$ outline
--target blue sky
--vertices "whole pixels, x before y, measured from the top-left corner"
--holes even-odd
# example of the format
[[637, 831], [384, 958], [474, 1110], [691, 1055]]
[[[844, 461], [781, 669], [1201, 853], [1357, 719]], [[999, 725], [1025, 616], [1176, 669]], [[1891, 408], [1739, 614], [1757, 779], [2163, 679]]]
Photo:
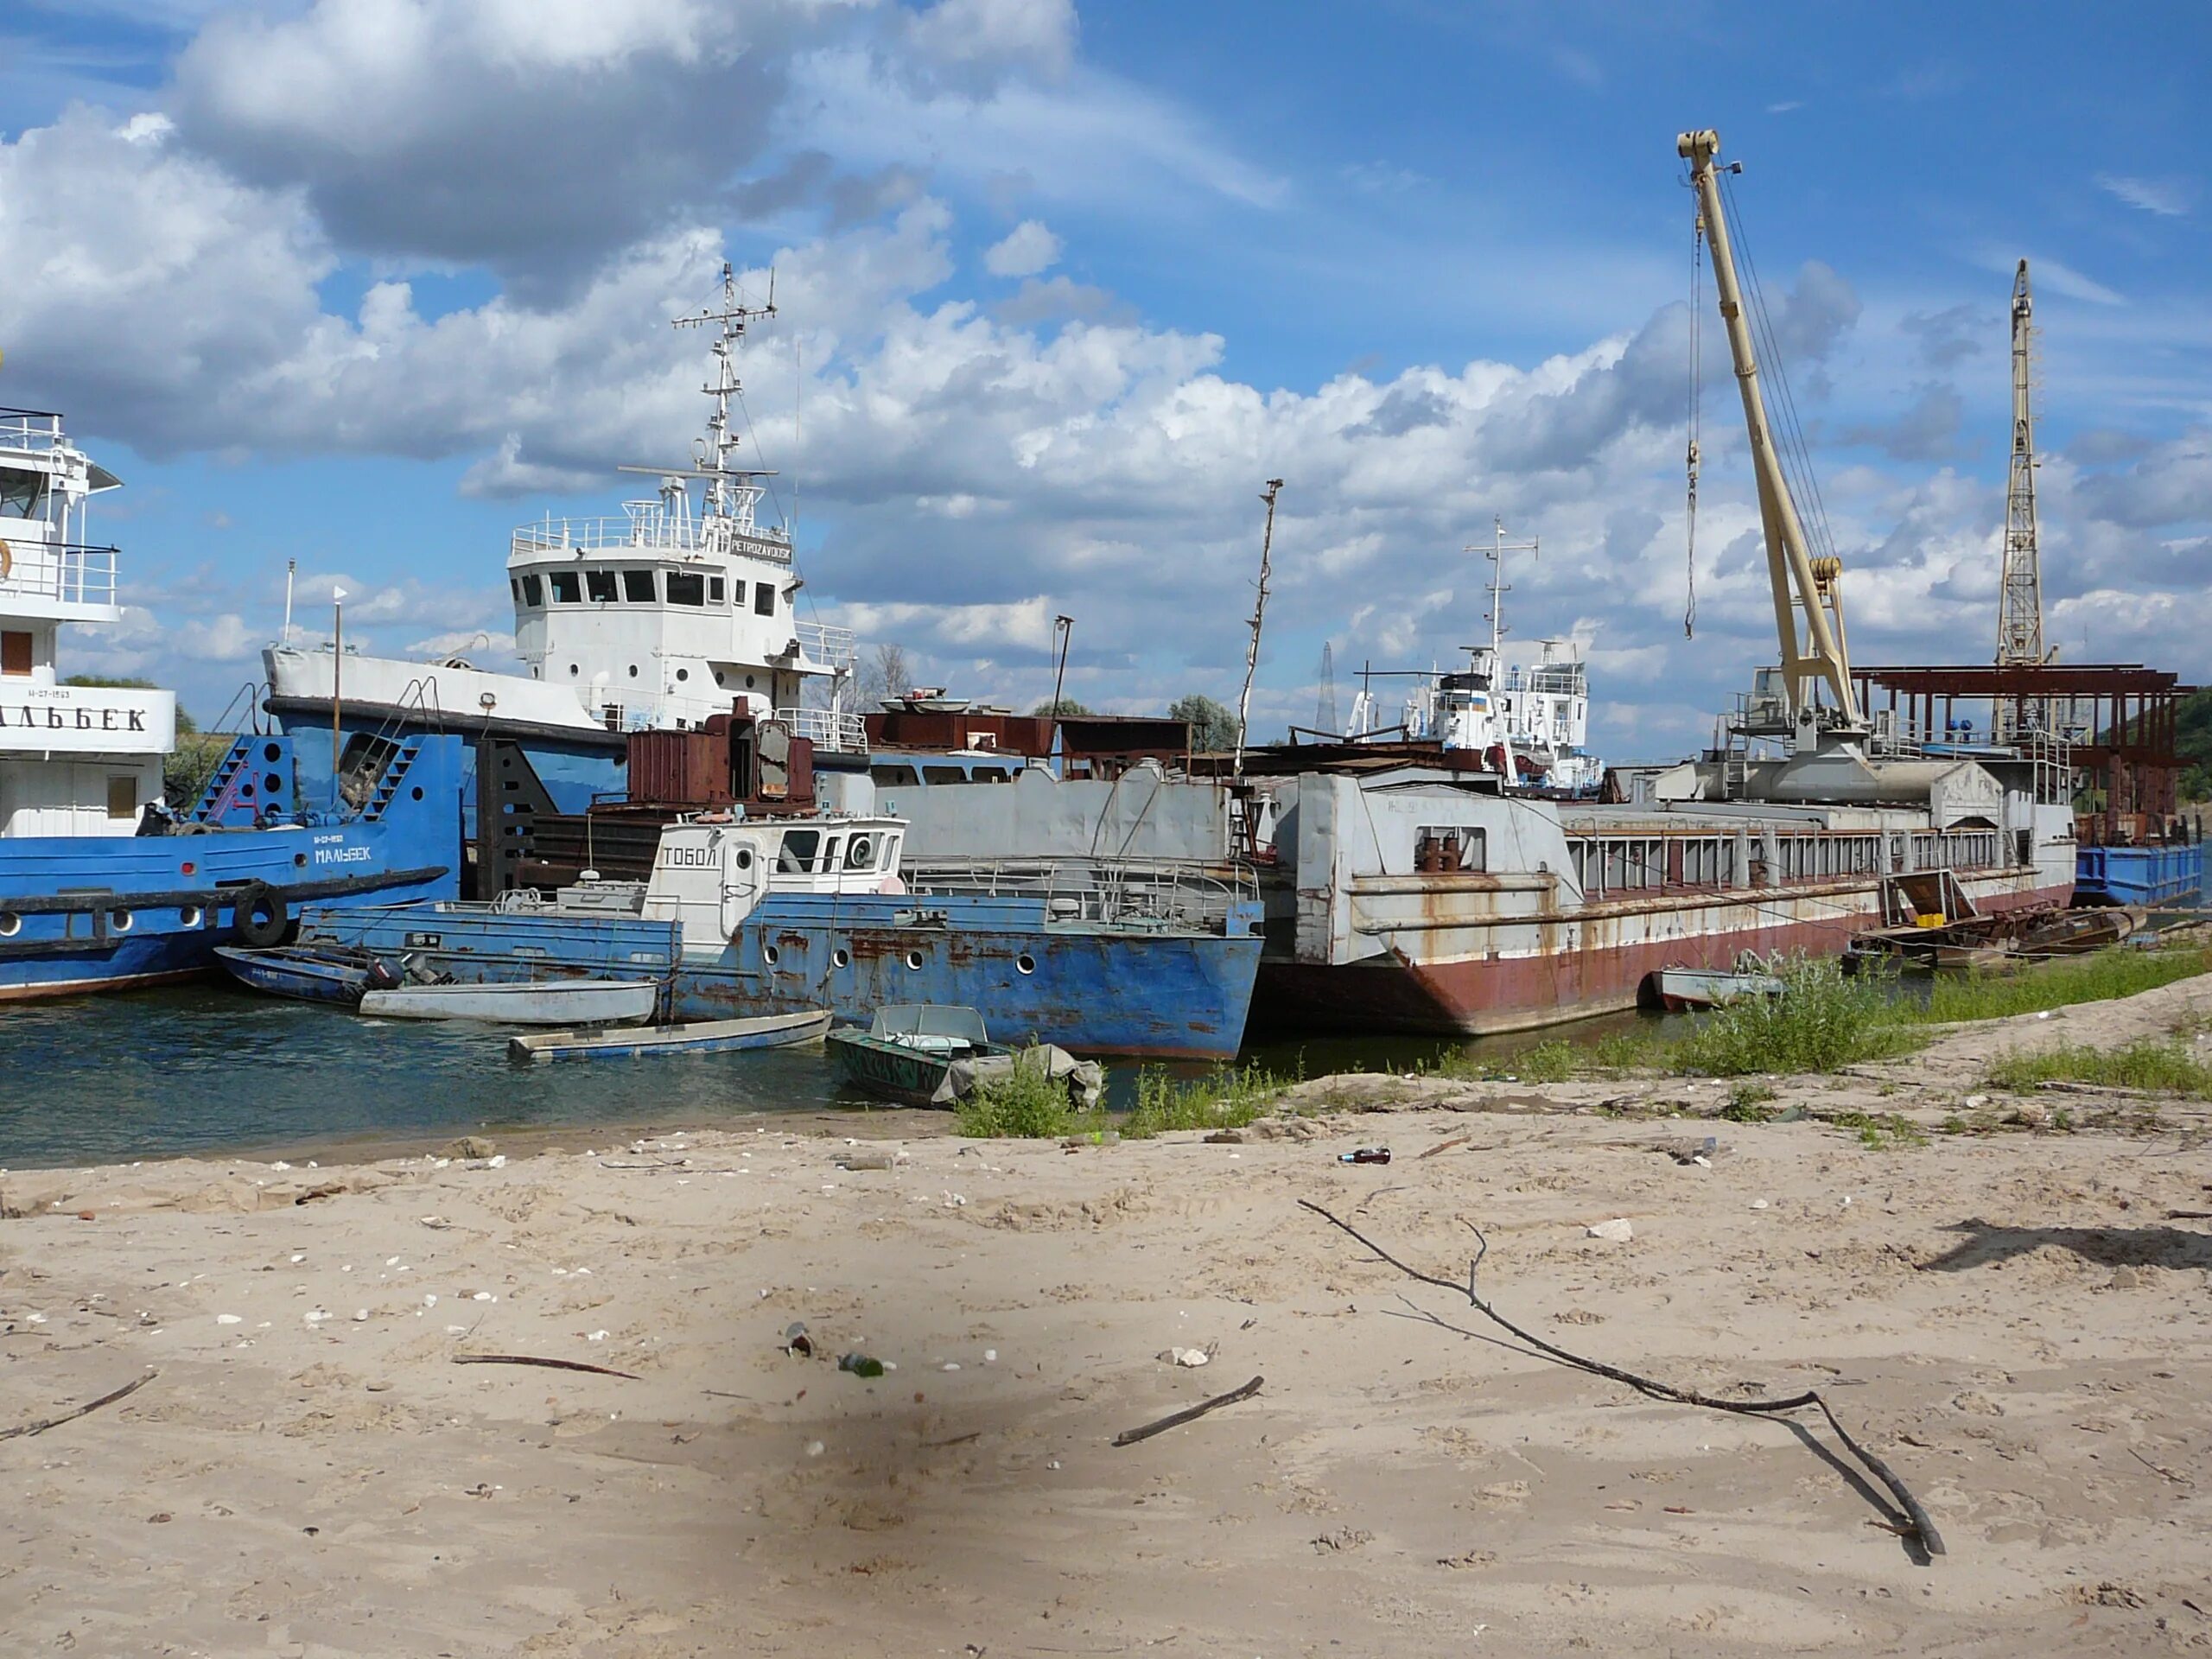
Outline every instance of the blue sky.
[[932, 6], [758, 0], [334, 0], [287, 5], [29, 0], [0, 18], [0, 223], [16, 273], [0, 291], [0, 401], [59, 409], [130, 486], [105, 512], [141, 608], [79, 662], [161, 676], [210, 714], [254, 671], [293, 556], [314, 602], [340, 581], [359, 597], [348, 629], [392, 652], [503, 653], [505, 531], [541, 512], [612, 511], [625, 490], [608, 464], [681, 451], [697, 425], [696, 363], [664, 318], [703, 302], [725, 253], [757, 280], [774, 261], [783, 311], [745, 366], [764, 460], [799, 486], [810, 598], [967, 690], [1028, 702], [1049, 690], [1050, 615], [1078, 617], [1071, 690], [1096, 706], [1140, 709], [1195, 688], [1233, 697], [1265, 477], [1287, 478], [1270, 643], [1255, 700], [1265, 721], [1311, 721], [1323, 639], [1339, 665], [1439, 660], [1481, 629], [1480, 563], [1459, 551], [1498, 514], [1546, 550], [1510, 601], [1515, 631], [1590, 639], [1602, 743], [1620, 756], [1680, 751], [1773, 646], [1732, 385], [1707, 361], [1697, 639], [1683, 639], [1682, 445], [1691, 213], [1672, 138], [1690, 124], [1719, 128], [1834, 524], [1859, 658], [1983, 660], [1992, 640], [2007, 425], [2006, 303], [2014, 260], [2029, 257], [2037, 285], [2049, 632], [2069, 657], [2148, 660], [2205, 678], [2212, 560], [2212, 137], [2198, 91], [2212, 43], [2203, 9], [1942, 8], [1166, 4], [953, 0]]

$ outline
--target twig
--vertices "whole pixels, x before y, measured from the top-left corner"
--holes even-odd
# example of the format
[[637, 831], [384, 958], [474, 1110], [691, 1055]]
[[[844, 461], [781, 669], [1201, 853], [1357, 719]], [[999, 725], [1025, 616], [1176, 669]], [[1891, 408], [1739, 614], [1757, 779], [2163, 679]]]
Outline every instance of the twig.
[[2184, 1209], [2169, 1209], [2165, 1213], [2165, 1218], [2170, 1220], [2183, 1219], [2202, 1220], [2212, 1219], [2212, 1211]]
[[1941, 1535], [1923, 1506], [1888, 1465], [1861, 1445], [1846, 1430], [1817, 1390], [1783, 1398], [1730, 1401], [1650, 1379], [1560, 1348], [1511, 1322], [1484, 1300], [1475, 1289], [1475, 1275], [1487, 1246], [1476, 1229], [1482, 1249], [1471, 1264], [1465, 1286], [1411, 1268], [1319, 1205], [1300, 1198], [1300, 1205], [1357, 1240], [1389, 1264], [1417, 1281], [1465, 1296], [1475, 1309], [1532, 1349], [1571, 1367], [1621, 1383], [1653, 1397], [1743, 1415], [1783, 1415], [1810, 1408], [1819, 1410], [1840, 1440], [1887, 1488], [1911, 1523], [1912, 1534], [1930, 1556], [1946, 1554]]
[[0, 1440], [38, 1434], [84, 1416], [123, 1399], [150, 1382], [159, 1373], [150, 1370], [127, 1384], [60, 1415], [0, 1431]]
[[1132, 1445], [1197, 1419], [1217, 1408], [1253, 1396], [1260, 1390], [1264, 1377], [1256, 1376], [1244, 1385], [1140, 1427], [1118, 1433], [1111, 1443], [1116, 1446]]
[[2171, 1484], [2185, 1486], [2192, 1484], [2185, 1478], [2152, 1460], [2133, 1447], [2127, 1447], [2129, 1453], [2153, 1472]]
[[628, 1380], [642, 1380], [635, 1374], [596, 1364], [559, 1358], [502, 1354], [454, 1354], [451, 1360], [457, 1364], [496, 1363], [541, 1367], [613, 1376]]

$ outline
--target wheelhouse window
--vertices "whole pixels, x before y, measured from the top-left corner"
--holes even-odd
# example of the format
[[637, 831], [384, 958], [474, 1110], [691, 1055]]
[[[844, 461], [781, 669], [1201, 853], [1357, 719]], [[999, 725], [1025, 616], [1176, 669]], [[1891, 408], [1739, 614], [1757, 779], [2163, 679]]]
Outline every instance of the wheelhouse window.
[[48, 481], [47, 474], [35, 469], [0, 467], [0, 518], [30, 518], [43, 517]]
[[614, 603], [617, 600], [616, 574], [612, 570], [594, 569], [585, 571], [586, 594], [589, 601], [595, 603]]
[[528, 607], [536, 607], [543, 604], [543, 583], [539, 576], [533, 573], [521, 577], [520, 594], [524, 603]]
[[652, 570], [631, 569], [621, 572], [624, 599], [631, 603], [651, 604], [657, 600]]
[[552, 572], [549, 578], [553, 603], [574, 604], [581, 601], [581, 586], [577, 572], [571, 570]]
[[708, 578], [708, 601], [710, 606], [720, 607], [725, 603], [726, 594], [725, 580], [718, 575]]
[[916, 770], [911, 764], [886, 764], [874, 766], [870, 768], [872, 780], [879, 787], [913, 786], [919, 781]]
[[779, 846], [776, 868], [782, 874], [810, 874], [820, 843], [820, 832], [810, 830], [792, 830], [785, 833]]
[[756, 585], [754, 598], [754, 609], [757, 614], [768, 617], [775, 614], [777, 607], [777, 590], [772, 583], [762, 582]]
[[922, 768], [924, 781], [932, 785], [951, 785], [964, 784], [969, 781], [969, 774], [960, 766], [950, 765], [926, 765]]
[[519, 578], [511, 578], [511, 588], [514, 600], [518, 605], [523, 600], [523, 588]]
[[849, 871], [865, 871], [873, 868], [874, 848], [872, 837], [864, 834], [858, 834], [852, 837], [848, 846], [844, 868]]
[[671, 571], [666, 576], [666, 598], [669, 604], [701, 607], [704, 602], [702, 575], [696, 573]]

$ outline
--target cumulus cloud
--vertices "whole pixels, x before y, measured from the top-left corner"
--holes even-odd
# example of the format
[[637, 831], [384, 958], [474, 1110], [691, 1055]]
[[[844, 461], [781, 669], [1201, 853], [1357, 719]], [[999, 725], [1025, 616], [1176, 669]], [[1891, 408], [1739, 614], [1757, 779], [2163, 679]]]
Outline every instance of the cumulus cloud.
[[992, 275], [1007, 277], [1029, 277], [1037, 276], [1058, 262], [1062, 251], [1062, 240], [1039, 220], [1027, 219], [984, 252], [984, 266]]

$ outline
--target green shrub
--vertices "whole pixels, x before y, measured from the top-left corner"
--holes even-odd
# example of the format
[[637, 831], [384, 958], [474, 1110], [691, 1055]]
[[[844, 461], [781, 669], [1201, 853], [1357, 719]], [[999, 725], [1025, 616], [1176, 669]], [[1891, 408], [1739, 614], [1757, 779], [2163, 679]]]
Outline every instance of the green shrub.
[[1895, 1006], [1875, 982], [1847, 977], [1834, 959], [1797, 959], [1779, 968], [1784, 990], [1777, 997], [1742, 997], [1713, 1012], [1673, 1046], [1669, 1058], [1675, 1067], [1714, 1076], [1828, 1071], [1854, 1062], [1899, 1054], [1918, 1046], [1922, 1039], [1895, 1027]]
[[973, 1138], [1050, 1138], [1071, 1132], [1078, 1116], [1071, 1109], [1065, 1082], [1052, 1077], [1043, 1051], [1033, 1046], [1020, 1052], [1009, 1074], [983, 1082], [956, 1104], [959, 1134]]

